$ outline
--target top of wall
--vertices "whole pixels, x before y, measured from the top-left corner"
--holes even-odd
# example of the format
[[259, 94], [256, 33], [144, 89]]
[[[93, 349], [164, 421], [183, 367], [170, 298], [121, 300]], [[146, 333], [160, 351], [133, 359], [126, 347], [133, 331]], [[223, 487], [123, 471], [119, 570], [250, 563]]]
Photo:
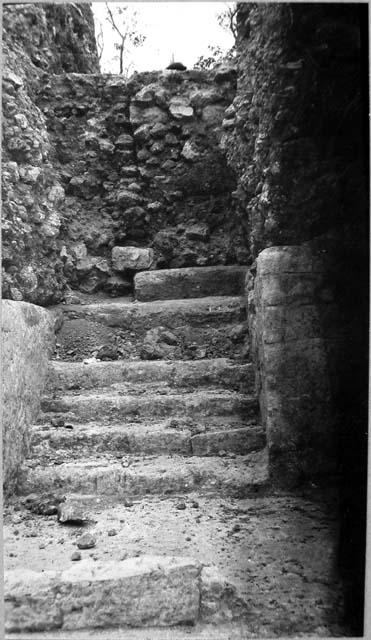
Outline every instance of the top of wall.
[[32, 65], [41, 71], [52, 73], [74, 72], [81, 73], [99, 73], [99, 65], [94, 30], [94, 23], [90, 3], [50, 4], [26, 4], [8, 5], [3, 7], [3, 37], [4, 47], [7, 54], [28, 56]]

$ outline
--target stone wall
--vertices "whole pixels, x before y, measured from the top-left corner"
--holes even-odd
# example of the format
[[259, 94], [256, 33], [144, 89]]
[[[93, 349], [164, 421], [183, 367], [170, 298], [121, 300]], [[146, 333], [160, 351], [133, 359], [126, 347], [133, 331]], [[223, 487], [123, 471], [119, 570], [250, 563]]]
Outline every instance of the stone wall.
[[248, 220], [250, 249], [255, 257], [267, 246], [297, 244], [338, 229], [350, 236], [364, 223], [368, 204], [366, 186], [367, 174], [364, 157], [368, 156], [366, 103], [368, 94], [367, 87], [362, 81], [362, 64], [366, 65], [361, 50], [367, 51], [366, 29], [367, 9], [364, 5], [317, 3], [303, 7], [300, 3], [248, 3], [240, 5], [238, 15], [238, 90], [224, 122], [225, 132], [223, 142], [229, 161], [238, 174], [238, 189], [241, 215]]
[[[332, 317], [334, 335], [345, 336], [341, 350], [326, 351], [327, 369], [330, 373], [338, 440], [339, 468], [345, 471], [358, 458], [365, 470], [366, 428], [368, 313], [368, 219], [367, 87], [362, 82], [367, 76], [367, 28], [367, 8], [362, 5], [316, 4], [240, 4], [238, 15], [239, 38], [238, 86], [236, 96], [226, 114], [222, 144], [237, 175], [238, 218], [245, 221], [249, 236], [249, 247], [254, 258], [266, 247], [309, 243], [314, 252], [324, 255], [326, 268], [324, 278], [333, 295], [337, 312]], [[320, 313], [318, 327], [318, 338], [326, 330], [327, 316]], [[357, 421], [357, 433], [350, 434], [347, 423]]]
[[88, 5], [67, 5], [26, 4], [14, 6], [8, 5], [3, 8], [3, 135], [2, 158], [3, 162], [2, 185], [3, 297], [15, 300], [25, 300], [45, 305], [58, 301], [62, 298], [66, 282], [58, 239], [61, 225], [61, 206], [64, 199], [64, 190], [51, 161], [52, 144], [47, 128], [45, 118], [35, 102], [35, 95], [49, 73], [76, 71], [86, 73], [98, 70], [93, 19]]
[[30, 440], [29, 428], [35, 420], [39, 411], [40, 399], [46, 379], [48, 367], [48, 360], [54, 346], [54, 318], [49, 312], [35, 305], [23, 302], [4, 300], [2, 304], [2, 422], [3, 444], [3, 480], [4, 496], [9, 496], [16, 488], [22, 463], [29, 450]]
[[63, 222], [60, 235], [65, 275], [73, 288], [89, 294], [101, 289], [111, 293], [124, 293], [132, 289], [132, 274], [130, 270], [118, 271], [112, 261], [112, 249], [117, 246], [151, 247], [154, 253], [153, 268], [246, 263], [248, 256], [243, 229], [233, 224], [231, 193], [235, 185], [234, 176], [218, 146], [224, 112], [234, 96], [235, 70], [222, 68], [214, 72], [192, 70], [183, 72], [171, 71], [136, 74], [128, 81], [119, 76], [70, 74], [52, 76], [40, 89], [37, 101], [47, 121], [48, 132], [53, 142], [53, 165], [66, 193], [62, 210]]
[[224, 114], [235, 94], [236, 71], [222, 64], [214, 71], [203, 70], [151, 72], [134, 75], [127, 83], [123, 77], [99, 74], [92, 15], [88, 5], [40, 5], [4, 8], [4, 107], [3, 240], [4, 248], [3, 295], [7, 298], [47, 305], [71, 298], [70, 288], [89, 294], [102, 289], [111, 295], [121, 295], [132, 291], [133, 269], [116, 270], [111, 253], [114, 246], [151, 247], [154, 268], [247, 263], [249, 254], [245, 229], [234, 216], [235, 177], [219, 145]]
[[[312, 478], [317, 466], [309, 469], [301, 450], [311, 444], [310, 460], [322, 459], [323, 434], [336, 434], [334, 445], [340, 486], [341, 528], [339, 561], [347, 582], [346, 613], [355, 635], [363, 633], [364, 561], [366, 510], [368, 403], [369, 233], [368, 179], [368, 8], [365, 4], [310, 3], [247, 3], [238, 5], [238, 85], [235, 99], [226, 113], [222, 145], [237, 176], [237, 215], [247, 229], [252, 257], [257, 259], [257, 270], [265, 268], [265, 256], [270, 255], [278, 266], [287, 260], [287, 245], [295, 245], [300, 255], [305, 256], [308, 248], [323, 257], [323, 281], [333, 297], [327, 304], [337, 311], [326, 314], [327, 303], [309, 291], [314, 314], [310, 320], [308, 309], [292, 301], [292, 291], [284, 276], [275, 275], [275, 282], [284, 293], [281, 310], [265, 307], [259, 297], [268, 285], [267, 276], [260, 275], [256, 284], [258, 313], [266, 323], [274, 318], [274, 325], [264, 327], [281, 338], [275, 347], [265, 345], [265, 355], [272, 349], [273, 363], [260, 353], [260, 378], [265, 387], [261, 405], [272, 441], [270, 464], [272, 477], [283, 482], [297, 470], [297, 481]], [[315, 337], [322, 349], [316, 354], [310, 349], [309, 369], [300, 341], [294, 337], [297, 329], [305, 339], [305, 350]], [[259, 345], [259, 320], [252, 315], [253, 342]], [[298, 276], [299, 293], [307, 278], [306, 268], [301, 275], [292, 273], [293, 283]], [[290, 447], [287, 435], [292, 435], [296, 460], [286, 452]], [[298, 367], [298, 379], [290, 375], [292, 363]], [[250, 275], [249, 288], [254, 289], [255, 266]], [[295, 392], [299, 395], [300, 414], [296, 412]], [[309, 394], [305, 406], [300, 401], [304, 394]], [[266, 247], [275, 247], [272, 254], [265, 254]], [[331, 413], [324, 409], [330, 397]], [[283, 430], [276, 429], [279, 414]], [[313, 381], [315, 362], [320, 365]], [[297, 321], [296, 312], [302, 315], [303, 323]], [[323, 423], [317, 429], [322, 410]]]

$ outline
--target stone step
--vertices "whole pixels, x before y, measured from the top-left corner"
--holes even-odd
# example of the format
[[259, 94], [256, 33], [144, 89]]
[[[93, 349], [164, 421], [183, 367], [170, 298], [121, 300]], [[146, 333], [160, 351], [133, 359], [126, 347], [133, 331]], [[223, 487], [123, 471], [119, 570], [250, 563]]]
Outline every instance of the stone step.
[[250, 363], [241, 364], [225, 358], [188, 361], [128, 361], [124, 360], [101, 362], [97, 360], [90, 362], [64, 362], [54, 361], [50, 363], [49, 377], [47, 388], [50, 392], [76, 389], [96, 389], [102, 387], [108, 387], [114, 383], [143, 384], [161, 382], [172, 387], [198, 387], [207, 385], [216, 386], [237, 390], [241, 392], [253, 393], [255, 385], [255, 375], [254, 366]]
[[[76, 361], [96, 355], [97, 358], [110, 360], [123, 359], [162, 360], [188, 360], [223, 357], [237, 358], [247, 334], [246, 311], [242, 297], [213, 297], [185, 300], [175, 300], [137, 303], [102, 301], [93, 304], [67, 305], [58, 308], [63, 310], [64, 322], [57, 336], [56, 358], [69, 361]], [[111, 346], [108, 355], [103, 352], [107, 345]]]
[[35, 425], [32, 430], [33, 458], [46, 462], [51, 462], [92, 455], [96, 453], [110, 452], [118, 457], [130, 454], [176, 454], [188, 456], [194, 455], [203, 456], [218, 455], [225, 452], [243, 455], [265, 447], [265, 432], [260, 426], [254, 425], [241, 426], [241, 421], [223, 427], [205, 423], [199, 433], [195, 432], [193, 425], [180, 424], [171, 419], [167, 421], [151, 423], [124, 425], [79, 424], [72, 429], [56, 428], [46, 425]]
[[[241, 638], [246, 638], [251, 637], [250, 625], [246, 623], [244, 618], [216, 624], [214, 623], [206, 623], [201, 621], [194, 625], [178, 625], [174, 627], [155, 627], [151, 626], [144, 628], [130, 628], [130, 634], [128, 635], [128, 629], [122, 627], [99, 628], [89, 629], [89, 640], [212, 640], [241, 640]], [[65, 636], [61, 635], [61, 630], [38, 631], [6, 634], [4, 640], [65, 640]], [[86, 630], [68, 630], [68, 640], [87, 640]]]
[[242, 295], [247, 270], [245, 266], [234, 265], [230, 266], [193, 267], [145, 271], [136, 274], [134, 280], [135, 297], [139, 301], [147, 301], [173, 299], [198, 298], [208, 296], [225, 296]]
[[20, 486], [20, 494], [39, 493], [62, 489], [66, 493], [95, 494], [120, 499], [158, 494], [187, 493], [196, 490], [201, 493], [213, 495], [230, 495], [241, 497], [255, 495], [265, 489], [268, 481], [267, 453], [265, 449], [232, 459], [216, 457], [202, 457], [160, 456], [138, 459], [133, 457], [125, 462], [126, 467], [112, 458], [104, 460], [95, 458], [69, 462], [54, 466], [37, 466], [28, 470]]
[[[258, 402], [255, 396], [250, 396], [230, 391], [213, 391], [207, 390], [194, 393], [175, 393], [164, 395], [156, 394], [131, 395], [114, 393], [109, 389], [96, 394], [90, 391], [82, 392], [78, 395], [67, 395], [56, 398], [45, 398], [41, 404], [42, 411], [46, 414], [63, 414], [69, 422], [90, 422], [98, 419], [113, 422], [125, 418], [129, 419], [162, 418], [173, 416], [192, 418], [197, 421], [201, 416], [219, 415], [226, 416], [235, 414], [245, 419], [254, 418], [258, 415]], [[39, 422], [45, 422], [51, 416], [41, 415]]]
[[246, 604], [238, 595], [233, 585], [228, 584], [214, 567], [205, 567], [191, 558], [156, 556], [144, 556], [115, 562], [110, 561], [98, 563], [91, 559], [85, 559], [66, 569], [58, 571], [48, 570], [41, 572], [20, 568], [6, 573], [4, 586], [5, 602], [5, 630], [9, 632], [51, 630], [58, 629], [62, 631], [114, 627], [167, 627], [182, 624], [195, 624], [199, 621], [212, 622], [214, 618], [225, 620], [241, 617], [246, 611]]
[[74, 305], [64, 305], [63, 310], [65, 317], [71, 319], [82, 318], [93, 321], [112, 327], [118, 327], [142, 334], [146, 331], [160, 325], [173, 329], [186, 324], [197, 326], [214, 323], [222, 323], [239, 322], [245, 319], [246, 315], [243, 296], [212, 296], [201, 298], [182, 300], [171, 300], [147, 302], [124, 302], [108, 300], [90, 304]]

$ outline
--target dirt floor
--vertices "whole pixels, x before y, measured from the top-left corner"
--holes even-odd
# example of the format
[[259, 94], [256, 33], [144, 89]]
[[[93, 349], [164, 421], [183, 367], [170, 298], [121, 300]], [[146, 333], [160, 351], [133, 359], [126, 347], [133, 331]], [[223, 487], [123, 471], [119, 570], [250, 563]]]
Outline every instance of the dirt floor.
[[[97, 540], [94, 548], [81, 551], [82, 558], [89, 556], [95, 560], [119, 560], [142, 554], [160, 554], [190, 556], [206, 564], [215, 563], [229, 579], [237, 585], [248, 603], [249, 613], [244, 628], [249, 637], [269, 637], [302, 635], [329, 636], [349, 635], [341, 625], [342, 605], [341, 584], [336, 573], [337, 533], [336, 498], [332, 495], [319, 495], [314, 489], [303, 494], [283, 495], [279, 493], [254, 499], [221, 499], [189, 495], [146, 498], [125, 506], [117, 503], [108, 504], [106, 498], [88, 497], [81, 498], [93, 519], [81, 526], [58, 524], [56, 516], [35, 516], [16, 501], [4, 511], [5, 570], [25, 565], [28, 569], [62, 569], [72, 563], [71, 554], [77, 550], [76, 541], [85, 530], [91, 532]], [[218, 638], [243, 638], [234, 627]], [[141, 638], [156, 638], [142, 630]]]

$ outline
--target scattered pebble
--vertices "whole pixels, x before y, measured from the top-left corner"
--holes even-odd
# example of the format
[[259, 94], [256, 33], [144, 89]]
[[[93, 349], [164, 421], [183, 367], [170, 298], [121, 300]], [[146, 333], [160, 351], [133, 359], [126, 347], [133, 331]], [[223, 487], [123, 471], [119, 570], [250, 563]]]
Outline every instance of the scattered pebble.
[[233, 527], [232, 529], [232, 533], [239, 532], [241, 529], [241, 525], [240, 525], [236, 523]]
[[197, 501], [193, 500], [192, 499], [191, 506], [193, 508], [198, 509], [199, 507], [199, 503]]
[[186, 505], [185, 502], [182, 501], [178, 503], [177, 502], [176, 509], [180, 510], [184, 510], [186, 509]]
[[113, 537], [111, 536], [115, 536], [117, 535], [117, 531], [114, 529], [110, 529], [108, 532], [108, 536]]
[[71, 555], [71, 560], [73, 561], [77, 561], [81, 560], [81, 553], [78, 551], [74, 551]]

